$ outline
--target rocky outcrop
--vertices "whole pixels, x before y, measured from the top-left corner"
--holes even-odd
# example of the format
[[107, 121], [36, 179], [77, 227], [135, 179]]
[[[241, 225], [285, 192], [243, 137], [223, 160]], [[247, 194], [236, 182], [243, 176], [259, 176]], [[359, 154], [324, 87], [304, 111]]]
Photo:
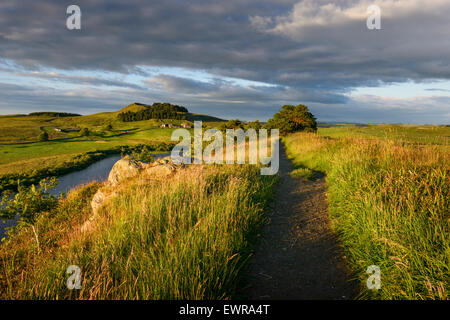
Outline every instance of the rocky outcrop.
[[154, 178], [165, 178], [173, 174], [178, 170], [185, 167], [184, 166], [183, 164], [176, 164], [172, 162], [170, 157], [166, 157], [155, 161], [151, 163], [144, 166], [144, 170], [146, 175]]
[[94, 196], [92, 201], [91, 202], [91, 206], [94, 216], [97, 215], [98, 211], [102, 206], [105, 202], [107, 200], [115, 196], [116, 192], [112, 191], [114, 192], [108, 193], [105, 189], [101, 189], [97, 191], [97, 192]]
[[118, 185], [122, 180], [130, 178], [135, 176], [141, 171], [143, 167], [143, 163], [133, 159], [126, 157], [115, 163], [108, 177], [107, 183], [112, 186]]
[[167, 178], [172, 175], [178, 170], [184, 168], [184, 164], [176, 164], [172, 162], [170, 157], [159, 159], [151, 163], [147, 164], [128, 157], [125, 157], [115, 163], [104, 186], [97, 191], [91, 202], [91, 206], [93, 214], [89, 220], [84, 223], [81, 229], [82, 232], [88, 232], [93, 229], [95, 219], [101, 207], [103, 207], [106, 201], [118, 195], [118, 190], [122, 182], [139, 175], [144, 175], [148, 178], [153, 179]]

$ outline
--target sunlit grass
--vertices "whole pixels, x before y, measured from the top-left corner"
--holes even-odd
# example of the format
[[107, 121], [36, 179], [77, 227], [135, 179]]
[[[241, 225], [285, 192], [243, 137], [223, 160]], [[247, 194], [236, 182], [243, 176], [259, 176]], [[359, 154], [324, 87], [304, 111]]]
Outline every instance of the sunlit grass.
[[[325, 172], [327, 177], [329, 208], [334, 228], [338, 233], [351, 266], [361, 283], [362, 297], [382, 299], [448, 299], [450, 246], [449, 231], [449, 146], [421, 145], [407, 145], [391, 139], [380, 139], [370, 140], [349, 136], [332, 139], [311, 134], [295, 134], [285, 138], [288, 152], [296, 167]], [[367, 277], [366, 270], [369, 265], [379, 265], [382, 273], [382, 283], [381, 290], [370, 291], [366, 288]]]
[[[193, 165], [171, 179], [157, 180], [142, 175], [122, 184], [117, 191], [119, 196], [106, 203], [95, 222], [95, 227], [89, 234], [79, 233], [80, 226], [89, 216], [89, 202], [98, 185], [88, 187], [70, 196], [57, 211], [39, 219], [42, 240], [41, 246], [42, 254], [37, 256], [32, 237], [24, 230], [0, 247], [0, 294], [1, 298], [28, 299], [64, 299], [68, 298], [91, 299], [225, 299], [233, 296], [239, 283], [241, 270], [249, 258], [254, 237], [265, 219], [264, 212], [271, 198], [276, 176], [261, 176], [258, 167], [233, 165], [215, 166], [197, 166]], [[82, 289], [78, 291], [69, 291], [66, 286], [67, 277], [66, 270], [69, 265], [78, 265], [82, 270]]]

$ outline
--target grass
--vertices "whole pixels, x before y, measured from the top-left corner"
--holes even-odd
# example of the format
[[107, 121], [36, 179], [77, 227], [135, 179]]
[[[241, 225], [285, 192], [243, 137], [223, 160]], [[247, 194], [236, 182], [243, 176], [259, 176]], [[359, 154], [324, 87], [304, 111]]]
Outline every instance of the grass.
[[[108, 112], [76, 117], [66, 117], [30, 116], [20, 115], [0, 116], [0, 192], [6, 181], [8, 186], [15, 184], [18, 177], [24, 178], [42, 176], [39, 172], [47, 172], [60, 171], [64, 168], [75, 167], [80, 158], [89, 157], [94, 154], [105, 154], [117, 151], [122, 146], [130, 146], [144, 144], [170, 143], [171, 135], [174, 129], [160, 129], [161, 120], [154, 119], [134, 122], [122, 122], [118, 120], [117, 115], [121, 111], [136, 108], [134, 104], [116, 112]], [[218, 121], [217, 118], [199, 115], [189, 114], [190, 120]], [[50, 141], [38, 142], [38, 136], [43, 131], [48, 132]], [[83, 128], [89, 128], [90, 136], [82, 137], [79, 131]], [[165, 123], [181, 124], [184, 120], [172, 120], [164, 119]], [[112, 130], [106, 130], [107, 125], [112, 125]], [[63, 128], [63, 132], [54, 131]]]
[[370, 126], [347, 126], [323, 128], [319, 129], [320, 134], [326, 136], [333, 138], [352, 137], [356, 138], [394, 140], [398, 143], [411, 144], [419, 144], [450, 145], [450, 131], [449, 127], [443, 126], [437, 126], [425, 125], [421, 126], [413, 125], [372, 125]]
[[[326, 173], [329, 209], [333, 227], [339, 235], [351, 268], [361, 284], [361, 298], [382, 299], [449, 299], [449, 264], [450, 250], [449, 227], [449, 149], [441, 138], [449, 135], [449, 128], [428, 129], [439, 131], [440, 136], [434, 133], [429, 137], [417, 138], [416, 133], [419, 128], [397, 128], [396, 133], [403, 132], [400, 136], [393, 135], [394, 140], [384, 136], [383, 126], [378, 134], [375, 128], [332, 128], [320, 129], [320, 134], [294, 134], [284, 138], [288, 153], [296, 168], [305, 168]], [[367, 290], [366, 283], [369, 276], [366, 271], [371, 264], [381, 267], [381, 290]], [[431, 144], [439, 141], [439, 145]]]
[[[44, 176], [64, 174], [74, 169], [79, 169], [112, 153], [118, 153], [123, 146], [134, 146], [143, 144], [156, 145], [164, 143], [171, 143], [170, 139], [173, 129], [159, 129], [160, 121], [152, 120], [129, 123], [124, 123], [117, 120], [117, 113], [113, 112], [79, 117], [71, 117], [63, 118], [40, 116], [0, 116], [0, 191], [7, 188], [11, 188], [17, 185], [17, 179], [21, 179], [25, 183], [34, 183]], [[38, 134], [43, 130], [49, 133], [50, 141], [42, 142], [37, 141]], [[87, 137], [81, 137], [79, 132], [80, 128], [88, 128], [91, 134]], [[105, 129], [108, 124], [112, 125], [113, 129], [109, 131]], [[66, 132], [56, 132], [54, 128], [61, 128]], [[166, 120], [175, 123], [176, 121]]]
[[[276, 176], [261, 176], [257, 166], [220, 166], [190, 166], [170, 179], [150, 180], [144, 174], [123, 183], [117, 191], [119, 196], [107, 202], [100, 212], [94, 230], [87, 234], [79, 232], [80, 227], [90, 214], [89, 204], [94, 193], [102, 186], [96, 183], [72, 192], [55, 211], [43, 214], [38, 221], [41, 241], [41, 254], [37, 254], [35, 242], [29, 230], [19, 226], [0, 248], [0, 299], [227, 299], [234, 296], [240, 281], [241, 271], [249, 257], [255, 236], [265, 219], [263, 214], [271, 199], [273, 187], [277, 180]], [[67, 276], [66, 269], [71, 265], [78, 265], [82, 271], [82, 290], [69, 291], [66, 286]]]
[[315, 177], [314, 171], [308, 168], [296, 168], [290, 173], [293, 177], [306, 179], [307, 180], [315, 180], [316, 175]]

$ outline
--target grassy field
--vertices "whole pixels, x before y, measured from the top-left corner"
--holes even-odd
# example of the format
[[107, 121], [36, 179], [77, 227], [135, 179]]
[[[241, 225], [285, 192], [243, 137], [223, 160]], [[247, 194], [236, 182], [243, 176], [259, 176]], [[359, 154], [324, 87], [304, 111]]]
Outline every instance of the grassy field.
[[[0, 176], [8, 174], [27, 173], [45, 168], [61, 167], [84, 153], [114, 150], [120, 146], [169, 142], [173, 129], [163, 129], [159, 128], [162, 122], [175, 124], [179, 125], [187, 120], [161, 120], [155, 119], [133, 122], [121, 122], [117, 116], [120, 112], [129, 111], [137, 111], [139, 106], [132, 104], [116, 112], [109, 112], [94, 114], [86, 116], [70, 117], [29, 116], [21, 115], [0, 116]], [[216, 124], [219, 119], [204, 115], [188, 114], [188, 121], [201, 120]], [[47, 132], [50, 140], [42, 143], [38, 139], [40, 132]], [[90, 136], [82, 137], [79, 131], [85, 127], [90, 131]], [[54, 129], [62, 129], [61, 133]], [[108, 129], [109, 124], [113, 129]]]
[[[448, 145], [449, 127], [376, 126], [366, 127], [349, 127], [321, 128], [318, 134], [297, 133], [284, 138], [288, 153], [295, 165], [294, 174], [313, 179], [317, 170], [327, 174], [327, 190], [329, 201], [329, 209], [334, 228], [339, 236], [353, 272], [361, 284], [361, 297], [379, 299], [448, 299], [450, 279], [449, 264], [450, 253], [449, 222], [449, 166], [450, 150]], [[381, 290], [367, 290], [366, 281], [369, 276], [366, 271], [371, 264], [381, 267]]]
[[[240, 282], [241, 271], [248, 259], [255, 235], [265, 218], [263, 214], [271, 198], [273, 188], [277, 180], [276, 176], [261, 176], [256, 166], [230, 166], [193, 166], [181, 171], [171, 179], [149, 181], [144, 175], [123, 183], [118, 190], [118, 197], [106, 203], [101, 211], [94, 230], [87, 234], [80, 233], [80, 226], [90, 216], [90, 201], [100, 184], [92, 184], [70, 193], [57, 209], [41, 216], [38, 221], [41, 243], [41, 253], [37, 255], [36, 244], [29, 228], [19, 227], [0, 248], [0, 299], [227, 299], [233, 297]], [[71, 264], [82, 267], [82, 289], [70, 291], [66, 286], [67, 277], [66, 270]]]
[[432, 126], [398, 125], [374, 125], [372, 126], [345, 126], [322, 128], [319, 129], [320, 134], [326, 136], [334, 138], [351, 137], [358, 138], [373, 139], [394, 140], [398, 143], [419, 144], [450, 145], [450, 128], [445, 126]]
[[[117, 117], [118, 113], [129, 110], [133, 110], [137, 106], [131, 105], [119, 111], [102, 113], [85, 116], [69, 117], [30, 116], [21, 115], [0, 116], [0, 191], [16, 185], [19, 178], [24, 183], [36, 183], [42, 176], [66, 173], [72, 169], [78, 169], [113, 152], [119, 152], [122, 146], [169, 144], [173, 129], [165, 128], [159, 128], [162, 122], [180, 125], [184, 120], [159, 120], [155, 119], [133, 122], [122, 122]], [[219, 120], [215, 118], [201, 115], [187, 114], [191, 120], [203, 119], [207, 121]], [[49, 136], [49, 141], [39, 142], [38, 137], [41, 132], [47, 132]], [[81, 135], [80, 130], [86, 127], [91, 134], [86, 137]], [[61, 132], [54, 129], [61, 129]]]
[[[265, 219], [263, 214], [270, 203], [277, 177], [260, 175], [257, 166], [193, 166], [179, 172], [174, 178], [161, 181], [142, 176], [131, 179], [119, 187], [117, 198], [106, 203], [92, 233], [80, 233], [80, 227], [91, 215], [90, 203], [94, 194], [102, 185], [96, 183], [74, 190], [53, 210], [40, 215], [37, 225], [41, 239], [41, 253], [37, 254], [36, 243], [30, 228], [20, 224], [0, 247], [0, 299], [234, 299], [241, 280], [242, 269], [246, 264], [257, 232]], [[293, 176], [314, 179], [319, 171], [326, 174], [329, 209], [334, 229], [339, 236], [353, 273], [361, 285], [361, 298], [382, 299], [448, 299], [450, 246], [449, 231], [449, 127], [435, 126], [380, 125], [376, 126], [341, 126], [320, 128], [318, 134], [296, 133], [284, 138], [289, 157], [294, 161]], [[38, 176], [44, 174], [55, 175], [53, 169], [72, 168], [85, 165], [125, 146], [168, 143], [173, 129], [159, 129], [160, 121], [154, 120], [124, 123], [117, 121], [117, 112], [78, 117], [57, 118], [18, 116], [0, 116], [0, 178], [10, 176], [13, 183], [18, 173]], [[66, 268], [71, 265], [82, 266], [83, 290], [69, 291], [66, 287]], [[382, 290], [372, 291], [366, 288], [367, 268], [370, 264], [380, 266], [382, 273]], [[40, 142], [36, 139], [43, 130], [49, 133], [50, 141]], [[87, 137], [79, 136], [81, 128], [88, 128], [91, 134]], [[217, 121], [210, 121], [208, 128], [222, 123]], [[58, 133], [54, 128], [65, 129]]]

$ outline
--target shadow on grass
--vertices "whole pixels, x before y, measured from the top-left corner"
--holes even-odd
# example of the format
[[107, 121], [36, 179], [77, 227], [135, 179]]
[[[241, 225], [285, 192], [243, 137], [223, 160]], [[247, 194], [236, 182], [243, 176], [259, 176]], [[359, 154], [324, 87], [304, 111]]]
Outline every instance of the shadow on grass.
[[294, 170], [293, 170], [289, 173], [291, 177], [296, 178], [300, 178], [311, 181], [315, 181], [316, 180], [324, 177], [325, 173], [320, 171], [316, 171], [306, 167], [302, 166], [295, 166]]

